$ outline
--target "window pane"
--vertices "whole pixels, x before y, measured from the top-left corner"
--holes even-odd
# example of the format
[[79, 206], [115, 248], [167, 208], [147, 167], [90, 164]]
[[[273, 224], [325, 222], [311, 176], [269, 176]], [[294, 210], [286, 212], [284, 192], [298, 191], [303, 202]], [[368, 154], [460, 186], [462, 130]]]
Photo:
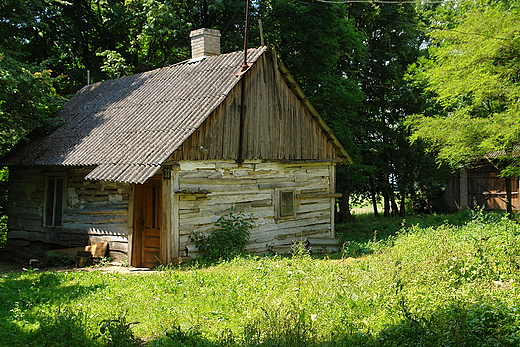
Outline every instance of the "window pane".
[[280, 216], [290, 216], [294, 214], [294, 213], [293, 192], [280, 192]]
[[54, 226], [62, 226], [62, 222], [63, 202], [63, 198], [64, 180], [60, 178], [56, 179], [55, 199], [54, 220]]
[[46, 227], [47, 226], [53, 226], [54, 202], [55, 183], [55, 179], [48, 179], [47, 189], [46, 196], [45, 222]]

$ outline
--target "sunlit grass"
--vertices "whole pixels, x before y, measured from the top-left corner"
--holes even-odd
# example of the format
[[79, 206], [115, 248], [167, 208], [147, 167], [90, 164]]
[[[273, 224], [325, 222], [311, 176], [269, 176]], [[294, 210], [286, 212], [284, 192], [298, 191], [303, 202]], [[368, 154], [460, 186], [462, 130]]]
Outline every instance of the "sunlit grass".
[[[0, 345], [19, 346], [59, 346], [60, 339], [81, 339], [85, 346], [108, 346], [108, 339], [95, 339], [103, 322], [123, 316], [127, 322], [140, 322], [128, 326], [136, 336], [146, 340], [150, 346], [356, 346], [401, 346], [403, 342], [415, 346], [452, 345], [471, 346], [514, 346], [520, 342], [520, 307], [518, 288], [520, 273], [520, 226], [514, 222], [498, 218], [493, 221], [474, 220], [459, 226], [445, 224], [437, 227], [409, 226], [381, 241], [369, 241], [381, 244], [355, 259], [346, 254], [335, 259], [316, 259], [302, 252], [292, 257], [259, 257], [239, 258], [211, 266], [190, 265], [152, 273], [125, 274], [101, 272], [51, 272], [29, 271], [0, 275]], [[78, 334], [63, 338], [65, 332], [72, 330]]]

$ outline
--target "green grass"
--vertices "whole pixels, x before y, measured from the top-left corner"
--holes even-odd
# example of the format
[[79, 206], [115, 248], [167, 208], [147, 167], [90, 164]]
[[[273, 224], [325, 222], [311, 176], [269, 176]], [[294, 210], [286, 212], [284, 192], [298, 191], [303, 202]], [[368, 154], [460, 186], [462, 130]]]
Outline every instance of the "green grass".
[[445, 223], [435, 227], [423, 227], [417, 224], [403, 228], [385, 239], [366, 241], [380, 244], [358, 258], [316, 259], [303, 253], [290, 257], [261, 257], [239, 258], [209, 267], [174, 268], [156, 273], [129, 274], [94, 272], [42, 272], [33, 270], [0, 274], [0, 346], [133, 346], [137, 336], [149, 346], [449, 346], [518, 346], [520, 342], [520, 225], [505, 219], [485, 220], [471, 217], [469, 222], [458, 226]]
[[336, 225], [337, 236], [344, 245], [344, 251], [342, 256], [346, 256], [357, 257], [373, 253], [378, 249], [385, 246], [388, 239], [398, 234], [401, 230], [413, 227], [423, 228], [436, 227], [444, 225], [461, 226], [473, 220], [499, 220], [505, 217], [502, 212], [485, 213], [482, 211], [471, 211], [467, 210], [454, 214], [449, 214], [439, 215], [435, 214], [429, 215], [409, 215], [405, 217], [374, 217], [372, 213], [357, 214], [354, 222], [345, 223]]

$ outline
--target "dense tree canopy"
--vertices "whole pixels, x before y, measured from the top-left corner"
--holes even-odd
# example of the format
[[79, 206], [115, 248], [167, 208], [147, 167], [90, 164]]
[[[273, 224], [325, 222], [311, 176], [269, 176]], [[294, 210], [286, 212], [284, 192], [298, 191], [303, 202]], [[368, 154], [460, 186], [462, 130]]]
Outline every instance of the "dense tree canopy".
[[43, 70], [23, 64], [3, 53], [0, 58], [0, 155], [4, 154], [22, 138], [28, 135], [33, 129], [51, 127], [60, 122], [50, 117], [56, 111], [63, 101], [63, 98], [57, 95], [52, 84], [51, 71]]
[[[262, 20], [265, 43], [274, 47], [313, 103], [355, 160], [355, 165], [340, 167], [337, 187], [343, 192], [342, 207], [343, 217], [348, 218], [350, 196], [371, 197], [375, 205], [382, 195], [386, 213], [404, 213], [405, 199], [432, 200], [432, 187], [442, 186], [433, 158], [424, 154], [424, 144], [417, 139], [427, 139], [446, 159], [439, 139], [429, 136], [428, 127], [438, 129], [446, 119], [468, 119], [467, 133], [480, 137], [484, 130], [508, 145], [485, 148], [500, 153], [515, 147], [515, 133], [500, 131], [480, 124], [490, 118], [486, 112], [491, 106], [496, 120], [514, 113], [516, 93], [514, 67], [519, 43], [503, 44], [514, 32], [507, 26], [517, 20], [515, 12], [509, 11], [505, 20], [493, 20], [495, 8], [485, 12], [490, 18], [467, 21], [478, 10], [469, 11], [467, 6], [426, 4], [419, 13], [414, 3], [389, 1], [340, 3], [332, 1], [261, 0], [251, 4], [250, 46], [258, 46], [261, 42], [259, 20]], [[85, 0], [63, 1], [39, 0], [4, 0], [0, 6], [0, 130], [4, 152], [35, 128], [49, 127], [59, 122], [49, 117], [60, 105], [61, 98], [70, 96], [87, 83], [87, 70], [91, 83], [172, 64], [189, 57], [189, 31], [202, 26], [221, 30], [222, 52], [242, 50], [246, 1], [224, 0]], [[462, 65], [448, 66], [449, 56], [468, 55], [462, 46], [466, 40], [463, 30], [472, 30], [471, 43], [480, 55]], [[488, 28], [500, 38], [490, 47], [485, 40], [487, 33], [483, 31], [485, 19], [495, 23]], [[413, 114], [425, 115], [413, 119], [416, 142], [409, 143], [410, 129], [403, 122]], [[424, 22], [452, 30], [436, 30], [428, 40], [421, 26]], [[452, 148], [464, 149], [464, 161], [451, 156], [448, 161], [463, 164], [475, 154], [458, 144]], [[459, 85], [449, 83], [442, 68], [458, 77]], [[409, 66], [414, 64], [414, 79], [405, 79]], [[430, 59], [423, 58], [429, 47], [435, 47]], [[480, 87], [495, 83], [482, 94]], [[468, 83], [478, 76], [480, 82]], [[500, 82], [510, 78], [507, 85]], [[485, 151], [482, 143], [479, 154]], [[485, 64], [478, 64], [491, 57]]]
[[491, 6], [487, 3], [471, 7], [445, 25], [440, 22], [430, 35], [432, 40], [431, 57], [420, 61], [412, 67], [416, 79], [427, 85], [427, 89], [442, 108], [442, 111], [431, 115], [419, 115], [408, 120], [414, 129], [413, 139], [426, 139], [431, 147], [437, 154], [440, 161], [447, 163], [455, 168], [468, 167], [486, 158], [499, 169], [504, 177], [518, 177], [520, 158], [518, 154], [520, 143], [520, 40], [518, 28], [520, 14], [518, 6], [500, 3]]

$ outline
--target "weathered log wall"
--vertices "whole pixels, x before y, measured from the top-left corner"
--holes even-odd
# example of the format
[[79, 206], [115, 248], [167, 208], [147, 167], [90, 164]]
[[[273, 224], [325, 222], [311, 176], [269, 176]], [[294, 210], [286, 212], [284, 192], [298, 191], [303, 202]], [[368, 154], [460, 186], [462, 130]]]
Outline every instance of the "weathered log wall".
[[[286, 164], [274, 162], [248, 161], [240, 165], [230, 159], [229, 161], [181, 161], [176, 165], [171, 184], [165, 185], [172, 192], [163, 194], [163, 199], [174, 199], [173, 204], [162, 202], [166, 209], [163, 213], [170, 216], [166, 230], [171, 230], [171, 242], [175, 251], [173, 257], [182, 256], [190, 235], [193, 231], [210, 232], [220, 216], [229, 213], [231, 207], [253, 216], [254, 224], [248, 248], [249, 252], [262, 252], [312, 236], [333, 237], [334, 176], [334, 163], [314, 163]], [[129, 250], [128, 242], [131, 231], [131, 185], [122, 183], [83, 180], [90, 168], [74, 168], [47, 170], [41, 167], [11, 167], [11, 184], [16, 187], [10, 197], [9, 238], [36, 241], [67, 246], [82, 246], [95, 243], [109, 242], [112, 256], [119, 259], [126, 256]], [[63, 227], [50, 228], [44, 226], [45, 176], [62, 174], [66, 178], [65, 201], [63, 217]], [[281, 190], [293, 192], [295, 197], [295, 215], [290, 217], [278, 217], [276, 212], [279, 206], [278, 195]]]
[[[85, 168], [33, 167], [22, 167], [12, 166], [10, 170], [10, 186], [14, 188], [10, 190], [9, 202], [8, 237], [12, 239], [22, 239], [66, 246], [81, 246], [103, 242], [110, 242], [111, 256], [118, 258], [127, 253], [129, 228], [128, 217], [128, 208], [131, 188], [129, 184], [100, 181], [87, 181], [83, 178], [91, 169]], [[65, 182], [63, 217], [63, 227], [45, 227], [43, 222], [45, 194], [45, 184], [46, 175], [63, 175]]]
[[[179, 189], [176, 195], [179, 213], [180, 249], [184, 249], [192, 231], [210, 232], [218, 218], [227, 213], [232, 206], [238, 211], [253, 215], [255, 225], [252, 231], [248, 248], [249, 252], [266, 252], [269, 248], [290, 243], [294, 240], [300, 240], [310, 236], [332, 237], [332, 202], [335, 196], [331, 182], [333, 163], [294, 164], [264, 163], [260, 161], [246, 162], [240, 167], [234, 161], [196, 162], [181, 162], [177, 176]], [[278, 207], [277, 194], [279, 190], [292, 190], [295, 194], [295, 217], [276, 219], [276, 208]]]

